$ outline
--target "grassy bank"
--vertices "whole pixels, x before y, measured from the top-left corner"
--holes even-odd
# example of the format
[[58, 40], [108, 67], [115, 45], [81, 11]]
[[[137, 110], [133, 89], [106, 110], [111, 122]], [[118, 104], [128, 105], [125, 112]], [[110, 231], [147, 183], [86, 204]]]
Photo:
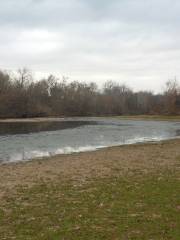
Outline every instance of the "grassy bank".
[[180, 159], [180, 140], [174, 140], [156, 144], [144, 144], [104, 149], [96, 152], [88, 153], [76, 154], [68, 156], [58, 156], [48, 160], [29, 162], [25, 164], [4, 165], [0, 167], [0, 174], [1, 180], [0, 187], [0, 191], [7, 190], [3, 196], [0, 200], [0, 239], [8, 240], [12, 239], [23, 240], [57, 240], [61, 239], [74, 240], [79, 239], [86, 240], [115, 240], [113, 239], [122, 240], [179, 240], [180, 232]]
[[[180, 121], [180, 115], [127, 115], [123, 116], [96, 116], [94, 117], [101, 118], [115, 118], [125, 120], [150, 120], [167, 121]], [[61, 121], [69, 117], [42, 117], [40, 118], [23, 118], [5, 119], [0, 119], [0, 123], [3, 122], [1, 123], [8, 122], [6, 123], [21, 122], [33, 122], [31, 123], [38, 122], [36, 123], [43, 122], [52, 122]], [[78, 117], [71, 117], [75, 119]], [[70, 116], [69, 118], [71, 118]], [[82, 116], [81, 118], [83, 118]], [[90, 116], [89, 118], [91, 118]]]
[[122, 119], [137, 120], [150, 120], [165, 121], [180, 121], [180, 115], [173, 115], [175, 116], [171, 115], [131, 115], [127, 116], [118, 116], [115, 118]]
[[0, 233], [1, 239], [15, 239], [22, 240], [26, 239], [39, 240], [80, 239], [84, 240], [97, 239], [135, 239], [139, 240], [146, 239], [153, 239], [162, 240], [169, 239], [179, 240], [180, 232], [180, 191], [180, 183], [178, 177], [178, 172], [166, 171], [150, 175], [143, 176], [137, 173], [132, 177], [115, 177], [100, 179], [95, 179], [88, 184], [82, 185], [74, 185], [72, 182], [55, 184], [51, 183], [47, 184], [41, 183], [31, 188], [19, 187], [16, 195], [11, 198], [6, 199], [6, 203], [0, 206]]

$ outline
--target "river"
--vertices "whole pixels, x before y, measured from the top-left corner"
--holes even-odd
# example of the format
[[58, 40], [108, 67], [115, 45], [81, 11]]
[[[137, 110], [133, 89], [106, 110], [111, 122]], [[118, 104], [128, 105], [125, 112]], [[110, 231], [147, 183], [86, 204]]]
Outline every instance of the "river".
[[162, 121], [123, 120], [116, 118], [69, 118], [63, 120], [51, 122], [22, 122], [0, 123], [0, 163], [9, 162], [26, 161], [30, 159], [37, 158], [47, 157], [59, 154], [68, 154], [76, 152], [91, 151], [101, 148], [120, 145], [137, 143], [139, 142], [158, 141], [180, 137], [180, 122]]

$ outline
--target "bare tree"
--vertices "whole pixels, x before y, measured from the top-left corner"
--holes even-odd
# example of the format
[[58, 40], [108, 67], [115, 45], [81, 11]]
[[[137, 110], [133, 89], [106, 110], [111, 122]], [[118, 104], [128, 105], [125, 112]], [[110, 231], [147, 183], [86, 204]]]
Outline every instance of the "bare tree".
[[33, 79], [32, 74], [32, 72], [27, 68], [21, 68], [23, 69], [18, 69], [17, 74], [16, 82], [18, 86], [22, 88], [26, 86], [27, 86], [27, 84], [31, 83]]
[[75, 81], [68, 84], [65, 78], [60, 79], [52, 75], [38, 81], [34, 81], [32, 72], [25, 68], [17, 71], [19, 72], [14, 76], [0, 70], [0, 118], [13, 117], [27, 117], [50, 116], [82, 116], [105, 115], [145, 114], [180, 114], [180, 88], [176, 79], [167, 82], [165, 90], [163, 94], [153, 94], [152, 92], [144, 91], [134, 92], [126, 85], [111, 81], [107, 81], [104, 85], [103, 89], [99, 89], [95, 83], [86, 83]]
[[175, 114], [179, 112], [180, 111], [179, 100], [178, 102], [180, 92], [178, 84], [176, 77], [174, 79], [170, 80], [166, 83], [166, 89], [164, 95], [165, 93], [165, 108], [167, 113], [170, 114]]

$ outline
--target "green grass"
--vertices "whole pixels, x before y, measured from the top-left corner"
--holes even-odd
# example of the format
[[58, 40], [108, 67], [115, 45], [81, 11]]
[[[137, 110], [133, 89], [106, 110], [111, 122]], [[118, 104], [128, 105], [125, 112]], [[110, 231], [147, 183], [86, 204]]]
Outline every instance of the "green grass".
[[156, 174], [143, 176], [139, 173], [131, 177], [116, 177], [100, 179], [96, 179], [83, 185], [76, 185], [71, 182], [60, 182], [55, 184], [51, 183], [48, 184], [42, 183], [30, 188], [24, 187], [19, 187], [16, 195], [9, 197], [0, 207], [0, 239], [35, 240], [82, 240], [112, 240], [116, 239], [129, 240], [180, 240], [180, 183], [178, 177], [178, 173], [173, 171], [167, 171]]

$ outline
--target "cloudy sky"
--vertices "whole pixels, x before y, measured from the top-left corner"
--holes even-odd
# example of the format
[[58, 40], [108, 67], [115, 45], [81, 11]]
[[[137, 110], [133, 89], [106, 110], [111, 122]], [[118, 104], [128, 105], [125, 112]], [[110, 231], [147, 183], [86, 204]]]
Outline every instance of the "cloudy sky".
[[180, 78], [180, 0], [65, 0], [0, 0], [0, 69], [14, 70], [18, 68], [26, 66], [36, 73], [37, 77], [52, 73], [67, 76], [72, 80], [88, 81], [94, 81], [100, 85], [107, 80], [114, 80], [122, 83], [126, 83], [136, 90], [143, 89], [150, 89], [156, 92], [161, 90], [163, 85], [167, 80], [176, 76]]

